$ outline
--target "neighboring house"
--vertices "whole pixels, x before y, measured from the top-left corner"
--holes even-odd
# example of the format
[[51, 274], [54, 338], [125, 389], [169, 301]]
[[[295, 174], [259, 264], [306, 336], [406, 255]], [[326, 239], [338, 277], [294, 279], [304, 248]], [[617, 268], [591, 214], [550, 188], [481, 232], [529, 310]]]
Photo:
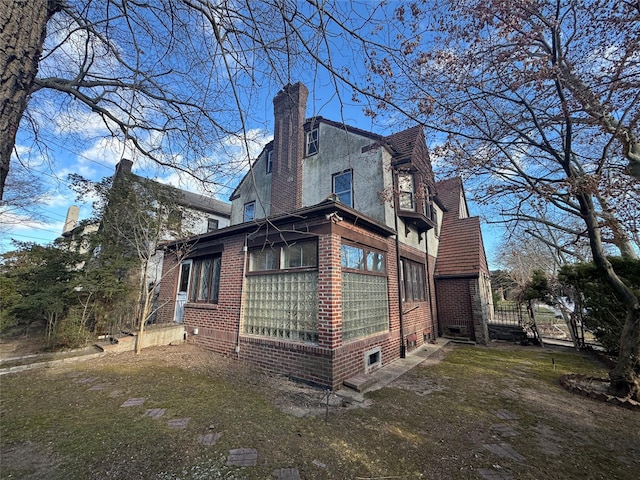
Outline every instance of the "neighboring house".
[[[213, 198], [176, 188], [133, 174], [132, 169], [133, 161], [124, 159], [116, 165], [113, 180], [113, 185], [122, 180], [126, 180], [129, 188], [143, 188], [159, 199], [165, 199], [170, 202], [172, 211], [168, 213], [164, 226], [157, 237], [150, 238], [154, 244], [146, 246], [151, 252], [155, 252], [150, 259], [147, 280], [148, 284], [157, 284], [161, 278], [162, 267], [164, 252], [160, 249], [156, 250], [159, 244], [180, 238], [215, 231], [230, 225], [231, 204]], [[62, 236], [71, 240], [71, 244], [81, 253], [86, 253], [88, 246], [86, 236], [96, 232], [101, 228], [111, 228], [102, 218], [102, 223], [78, 223], [78, 206], [71, 206], [68, 211]], [[125, 208], [137, 208], [137, 205], [126, 205]]]
[[[385, 137], [319, 117], [304, 120], [308, 90], [302, 84], [288, 85], [274, 98], [274, 140], [267, 145], [232, 195], [231, 227], [191, 238], [186, 249], [183, 243], [167, 247], [184, 255], [166, 255], [158, 317], [184, 322], [190, 341], [210, 350], [235, 357], [296, 378], [337, 389], [350, 377], [371, 371], [436, 338], [438, 331], [435, 270], [439, 251], [448, 242], [442, 224], [447, 210], [437, 191], [422, 127], [416, 127]], [[439, 319], [451, 326], [461, 319]]]

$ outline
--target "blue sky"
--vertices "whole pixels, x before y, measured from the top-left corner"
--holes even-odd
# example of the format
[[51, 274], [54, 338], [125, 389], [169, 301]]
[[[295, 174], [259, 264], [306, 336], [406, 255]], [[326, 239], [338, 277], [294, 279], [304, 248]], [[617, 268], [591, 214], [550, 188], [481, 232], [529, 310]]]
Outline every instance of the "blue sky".
[[[126, 147], [120, 142], [105, 136], [108, 132], [95, 116], [78, 112], [72, 122], [68, 119], [60, 120], [60, 125], [52, 125], [49, 146], [53, 153], [55, 165], [41, 164], [33, 167], [51, 190], [41, 205], [42, 221], [30, 221], [12, 218], [9, 226], [4, 219], [0, 236], [0, 251], [5, 252], [13, 248], [12, 239], [43, 244], [50, 243], [61, 234], [69, 205], [80, 206], [80, 220], [91, 215], [91, 198], [76, 200], [74, 192], [69, 189], [68, 173], [77, 173], [91, 180], [99, 180], [113, 174], [116, 165], [121, 158], [129, 158]], [[346, 94], [338, 98], [332, 86], [315, 84], [315, 92], [311, 90], [307, 108], [307, 116], [318, 115], [382, 134], [387, 134], [403, 129], [405, 125], [388, 121], [387, 126], [373, 125], [372, 120], [363, 114], [361, 105], [345, 102]], [[277, 92], [265, 89], [259, 103], [261, 112], [251, 116], [261, 120], [250, 127], [251, 145], [251, 157], [255, 158], [264, 144], [272, 139], [272, 98]], [[184, 175], [171, 171], [159, 169], [155, 164], [140, 159], [134, 162], [134, 173], [192, 191], [201, 191], [201, 186]], [[483, 223], [485, 247], [490, 261], [500, 233], [499, 229]], [[221, 144], [213, 147], [221, 155], [236, 155], [239, 159], [243, 152], [235, 140], [229, 139]], [[226, 180], [227, 186], [217, 187], [214, 196], [226, 201], [240, 176]], [[16, 147], [24, 159], [29, 149], [24, 138], [19, 135]], [[483, 215], [477, 205], [470, 204], [471, 215]], [[36, 154], [33, 162], [38, 162]]]

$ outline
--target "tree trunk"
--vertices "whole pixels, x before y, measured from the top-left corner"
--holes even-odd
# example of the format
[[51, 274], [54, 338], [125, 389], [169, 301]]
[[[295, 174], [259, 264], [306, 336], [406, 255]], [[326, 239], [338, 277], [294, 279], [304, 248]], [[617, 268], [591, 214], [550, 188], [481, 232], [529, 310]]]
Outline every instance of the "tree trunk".
[[620, 348], [618, 362], [615, 367], [609, 374], [611, 382], [607, 393], [620, 397], [630, 397], [640, 402], [640, 306], [634, 309], [628, 310], [622, 332], [620, 342]]
[[10, 158], [14, 148], [17, 131], [28, 102], [29, 96], [35, 80], [46, 34], [46, 25], [51, 16], [61, 9], [61, 2], [54, 0], [17, 0], [13, 1], [3, 1], [0, 10], [0, 130], [1, 134], [0, 139], [0, 201], [4, 196], [4, 189], [9, 170]]
[[616, 273], [606, 256], [603, 248], [600, 230], [591, 197], [587, 194], [578, 194], [577, 198], [580, 204], [582, 214], [586, 224], [595, 265], [605, 273], [608, 282], [618, 298], [626, 308], [626, 316], [620, 339], [620, 350], [616, 367], [609, 374], [610, 380], [609, 393], [616, 396], [640, 399], [640, 300], [630, 287], [624, 283]]

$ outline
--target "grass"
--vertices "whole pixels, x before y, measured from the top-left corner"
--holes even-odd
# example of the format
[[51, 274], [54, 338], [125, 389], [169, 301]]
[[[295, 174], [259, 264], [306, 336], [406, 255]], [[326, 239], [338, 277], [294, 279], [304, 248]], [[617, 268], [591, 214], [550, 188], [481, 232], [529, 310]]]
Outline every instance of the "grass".
[[[354, 409], [332, 408], [328, 421], [321, 417], [293, 417], [274, 405], [282, 396], [271, 382], [269, 376], [239, 364], [188, 348], [176, 356], [147, 352], [137, 357], [127, 353], [102, 360], [1, 377], [0, 478], [103, 479], [137, 479], [272, 478], [275, 468], [298, 468], [303, 479], [387, 478], [482, 479], [477, 469], [491, 469], [519, 479], [635, 479], [640, 468], [640, 414], [570, 394], [558, 386], [558, 377], [565, 372], [601, 376], [607, 373], [589, 357], [573, 352], [527, 347], [482, 348], [465, 346], [453, 348], [439, 364], [424, 363], [404, 375], [397, 383], [368, 395], [370, 407]], [[255, 467], [226, 467], [228, 450], [243, 447], [256, 448], [259, 460]], [[493, 455], [484, 445], [507, 442], [527, 459], [521, 462]], [[223, 433], [216, 445], [206, 447], [197, 441], [199, 435], [212, 432]], [[169, 429], [168, 418], [191, 418], [185, 430]], [[503, 439], [495, 430], [498, 424], [511, 426], [518, 435]], [[142, 407], [120, 407], [127, 398], [145, 397]], [[165, 408], [166, 414], [158, 420], [144, 415], [146, 409]], [[496, 412], [506, 412], [518, 418], [511, 420], [499, 419]], [[88, 390], [91, 385], [109, 384], [104, 390]]]

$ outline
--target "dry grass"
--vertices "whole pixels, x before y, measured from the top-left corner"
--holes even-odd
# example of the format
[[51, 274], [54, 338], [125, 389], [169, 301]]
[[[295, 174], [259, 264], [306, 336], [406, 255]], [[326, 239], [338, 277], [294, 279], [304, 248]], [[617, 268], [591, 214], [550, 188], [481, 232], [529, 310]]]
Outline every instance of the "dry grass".
[[[336, 401], [326, 422], [320, 402], [325, 394], [188, 346], [149, 349], [140, 355], [122, 354], [82, 363], [1, 377], [1, 449], [0, 478], [48, 479], [140, 479], [271, 478], [276, 468], [297, 468], [304, 479], [420, 478], [427, 479], [480, 479], [482, 471], [489, 470], [520, 479], [635, 479], [640, 468], [640, 414], [570, 394], [558, 386], [557, 377], [570, 372], [601, 376], [606, 372], [589, 358], [572, 352], [562, 352], [530, 347], [450, 347], [441, 362], [426, 361], [385, 388], [367, 396], [367, 408], [348, 408]], [[252, 447], [258, 450], [257, 466], [243, 468], [225, 466], [230, 448]], [[487, 445], [508, 443], [525, 458], [522, 462], [491, 453]], [[216, 445], [206, 446], [198, 442], [199, 434], [221, 433]], [[168, 419], [190, 418], [186, 430], [169, 429]], [[144, 406], [120, 407], [128, 398], [145, 397]], [[144, 415], [147, 409], [165, 408], [165, 415], [158, 419]], [[321, 415], [299, 416], [303, 411]]]

